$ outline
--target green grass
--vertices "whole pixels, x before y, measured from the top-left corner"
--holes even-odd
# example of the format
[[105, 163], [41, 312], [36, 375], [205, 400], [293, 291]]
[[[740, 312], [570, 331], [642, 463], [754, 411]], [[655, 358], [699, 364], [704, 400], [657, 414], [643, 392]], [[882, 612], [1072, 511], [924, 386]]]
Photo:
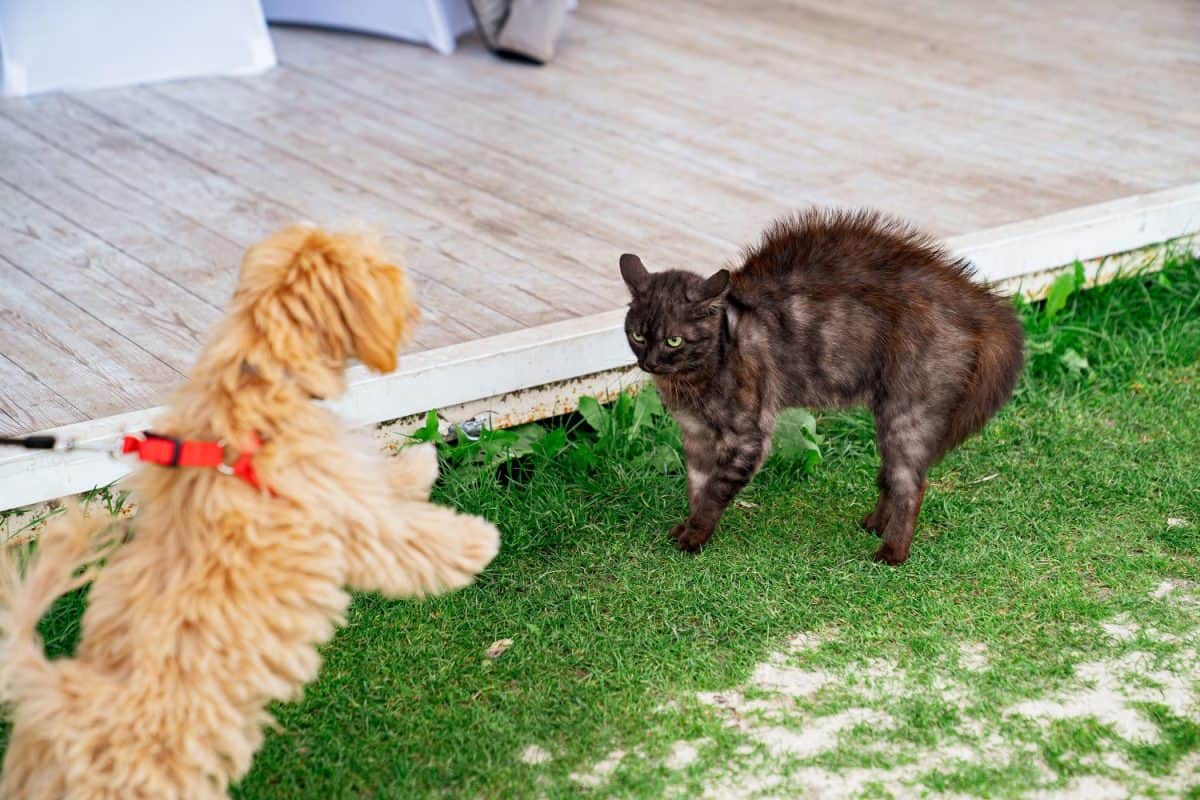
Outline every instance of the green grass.
[[[994, 797], [1066, 787], [1080, 775], [1098, 775], [1161, 797], [1173, 795], [1155, 783], [1195, 767], [1200, 745], [1197, 707], [1182, 715], [1160, 702], [1132, 703], [1153, 740], [1123, 738], [1114, 723], [1086, 716], [1044, 723], [1010, 712], [1018, 703], [1080, 690], [1077, 666], [1143, 653], [1147, 685], [1174, 675], [1195, 699], [1197, 668], [1186, 663], [1200, 609], [1150, 597], [1162, 580], [1200, 581], [1200, 263], [1174, 258], [1161, 277], [1123, 281], [1062, 298], [1061, 309], [1024, 308], [1032, 361], [1013, 401], [990, 426], [935, 468], [910, 561], [901, 568], [880, 567], [869, 559], [878, 542], [854, 524], [874, 505], [875, 449], [866, 412], [820, 414], [815, 440], [801, 416], [781, 449], [727, 514], [712, 545], [696, 557], [675, 552], [665, 533], [687, 510], [677, 431], [651, 400], [627, 401], [613, 412], [590, 407], [561, 434], [531, 428], [446, 452], [447, 470], [436, 499], [495, 520], [504, 534], [504, 550], [473, 588], [421, 603], [357, 596], [346, 627], [326, 649], [324, 670], [300, 703], [275, 708], [279, 724], [235, 795], [242, 798], [565, 797], [586, 793], [622, 797], [692, 796], [727, 779], [744, 790], [751, 776], [779, 775], [779, 791], [802, 786], [806, 767], [846, 775], [905, 766], [893, 781], [864, 779], [861, 796], [887, 797], [905, 786]], [[816, 754], [770, 754], [753, 713], [738, 730], [718, 709], [696, 702], [696, 692], [741, 690], [755, 669], [797, 632], [815, 633], [821, 644], [779, 661], [831, 677], [822, 688], [761, 722], [799, 733], [848, 709], [867, 707], [891, 720], [842, 728]], [[974, 761], [921, 757], [950, 745], [985, 748], [990, 738], [1004, 755]], [[593, 790], [572, 780], [617, 748], [628, 753]], [[677, 771], [663, 765], [674, 742], [699, 741], [697, 761]], [[986, 644], [989, 667], [979, 672], [961, 663], [961, 645]], [[1125, 639], [1103, 635], [1101, 625], [1123, 614], [1137, 629]], [[527, 766], [518, 756], [533, 743], [554, 755], [546, 764]], [[502, 637], [514, 643], [500, 658], [485, 659], [484, 649]], [[79, 601], [49, 625], [66, 636]], [[1173, 796], [1200, 793], [1198, 775]]]

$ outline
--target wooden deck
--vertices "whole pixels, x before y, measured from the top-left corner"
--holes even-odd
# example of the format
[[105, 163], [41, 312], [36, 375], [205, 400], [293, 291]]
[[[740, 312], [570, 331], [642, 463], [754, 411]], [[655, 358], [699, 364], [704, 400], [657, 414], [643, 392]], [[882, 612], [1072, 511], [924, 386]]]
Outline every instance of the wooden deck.
[[804, 204], [871, 205], [902, 214], [941, 235], [959, 234], [1200, 180], [1200, 7], [1190, 0], [1007, 2], [743, 0], [585, 0], [573, 18], [557, 61], [541, 69], [499, 62], [469, 39], [453, 57], [384, 39], [297, 29], [273, 29], [281, 66], [263, 77], [210, 79], [0, 103], [0, 434], [33, 431], [143, 409], [163, 401], [221, 312], [243, 248], [288, 221], [365, 222], [405, 249], [426, 313], [414, 350], [427, 351], [616, 308], [626, 300], [615, 269], [619, 252], [639, 251], [650, 265], [709, 269], [736, 254], [772, 217]]

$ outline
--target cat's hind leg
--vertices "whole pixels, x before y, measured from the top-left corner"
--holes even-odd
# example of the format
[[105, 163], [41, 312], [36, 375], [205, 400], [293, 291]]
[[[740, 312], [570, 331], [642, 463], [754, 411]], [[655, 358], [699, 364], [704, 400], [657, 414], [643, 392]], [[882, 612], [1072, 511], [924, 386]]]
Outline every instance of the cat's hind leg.
[[[863, 518], [859, 524], [865, 530], [882, 538], [891, 514], [890, 500], [888, 490], [888, 473], [882, 462], [876, 478], [878, 494], [877, 502], [872, 512]], [[878, 410], [875, 414], [876, 437], [881, 458], [883, 453], [885, 433], [885, 420], [890, 420], [892, 416]]]
[[915, 527], [927, 485], [926, 472], [938, 454], [938, 446], [944, 435], [944, 423], [926, 407], [885, 407], [876, 412], [879, 449], [882, 463], [879, 475], [880, 499], [875, 511], [863, 523], [875, 522], [883, 541], [874, 556], [875, 560], [896, 566], [907, 560]]

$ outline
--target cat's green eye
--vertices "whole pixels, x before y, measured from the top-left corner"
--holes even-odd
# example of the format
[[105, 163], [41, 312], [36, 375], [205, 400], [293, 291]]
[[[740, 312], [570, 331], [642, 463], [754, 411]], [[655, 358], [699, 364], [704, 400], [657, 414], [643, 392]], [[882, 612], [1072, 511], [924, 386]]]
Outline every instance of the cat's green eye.
[[681, 345], [683, 341], [681, 337], [676, 336], [672, 337], [668, 337], [666, 340], [666, 344], [672, 348], [677, 348]]
[[645, 339], [642, 335], [636, 332], [630, 332], [629, 335], [631, 339], [635, 342], [640, 343], [644, 343]]

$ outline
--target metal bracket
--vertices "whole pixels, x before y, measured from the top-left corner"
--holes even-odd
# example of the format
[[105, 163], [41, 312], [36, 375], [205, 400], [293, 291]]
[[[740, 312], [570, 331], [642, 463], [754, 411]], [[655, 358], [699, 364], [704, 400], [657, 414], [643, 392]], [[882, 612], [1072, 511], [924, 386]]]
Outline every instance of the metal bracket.
[[482, 435], [484, 431], [492, 428], [492, 416], [491, 412], [486, 412], [473, 418], [451, 425], [452, 429], [458, 437], [460, 435], [468, 441], [477, 441]]

